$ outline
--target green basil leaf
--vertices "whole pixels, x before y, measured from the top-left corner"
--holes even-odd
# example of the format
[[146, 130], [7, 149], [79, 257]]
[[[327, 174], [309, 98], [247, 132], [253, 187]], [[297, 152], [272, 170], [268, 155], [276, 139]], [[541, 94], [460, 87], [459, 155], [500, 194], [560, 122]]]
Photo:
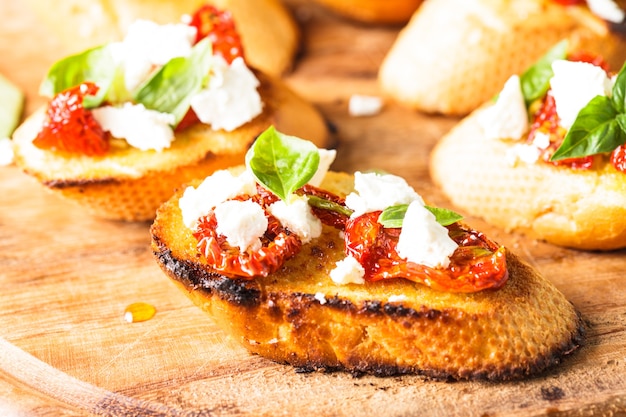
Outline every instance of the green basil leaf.
[[378, 223], [382, 224], [386, 228], [401, 228], [408, 208], [408, 204], [397, 205], [388, 207], [383, 210], [378, 219]]
[[[388, 207], [382, 212], [377, 221], [386, 228], [398, 228], [402, 227], [405, 215], [408, 208], [407, 204]], [[463, 219], [463, 216], [451, 210], [442, 208], [434, 207], [426, 205], [425, 208], [431, 212], [435, 217], [436, 221], [443, 226], [447, 226], [455, 223]]]
[[329, 200], [313, 195], [308, 195], [308, 202], [310, 206], [326, 210], [335, 212], [346, 216], [350, 216], [354, 211], [345, 206]]
[[562, 159], [582, 157], [612, 151], [618, 146], [626, 142], [626, 132], [622, 127], [623, 117], [618, 117], [617, 111], [613, 108], [610, 98], [603, 96], [596, 96], [579, 112], [572, 126], [567, 133], [561, 145], [551, 157], [551, 161], [557, 161]]
[[40, 87], [40, 94], [51, 97], [71, 87], [77, 86], [83, 82], [88, 81], [96, 83], [99, 87], [98, 94], [94, 97], [86, 97], [83, 103], [84, 107], [89, 108], [97, 107], [104, 99], [117, 73], [117, 65], [114, 59], [108, 44], [90, 49], [78, 54], [73, 55], [56, 62], [50, 69]]
[[135, 94], [135, 100], [150, 109], [165, 113], [174, 114], [177, 125], [187, 112], [190, 106], [191, 99], [202, 87], [209, 74], [213, 58], [212, 45], [209, 39], [205, 38], [194, 46], [191, 53], [188, 57], [179, 57], [171, 59], [143, 84]]
[[520, 77], [520, 81], [523, 94], [527, 107], [534, 101], [544, 96], [549, 88], [549, 83], [553, 73], [551, 65], [556, 60], [561, 59], [565, 59], [567, 55], [568, 42], [565, 40], [558, 43], [552, 48], [532, 66], [525, 71]]
[[612, 95], [611, 100], [613, 105], [617, 112], [622, 113], [626, 112], [626, 62], [616, 77], [615, 83], [612, 89]]
[[260, 135], [246, 154], [246, 164], [260, 183], [280, 198], [286, 202], [291, 194], [304, 185], [313, 177], [318, 168], [320, 159], [318, 149], [313, 143], [296, 137], [283, 134], [277, 131], [272, 125]]

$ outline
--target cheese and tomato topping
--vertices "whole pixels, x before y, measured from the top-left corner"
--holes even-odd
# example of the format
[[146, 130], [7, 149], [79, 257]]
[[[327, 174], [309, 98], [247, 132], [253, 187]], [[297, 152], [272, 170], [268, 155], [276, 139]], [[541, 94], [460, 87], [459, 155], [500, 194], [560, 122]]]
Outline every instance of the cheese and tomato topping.
[[[219, 171], [207, 178], [196, 188], [188, 187], [179, 201], [183, 221], [198, 241], [198, 250], [212, 269], [230, 278], [251, 279], [275, 272], [307, 243], [314, 244], [326, 227], [343, 237], [346, 256], [328, 271], [330, 279], [338, 285], [359, 284], [386, 279], [407, 279], [442, 291], [469, 292], [500, 288], [507, 280], [505, 249], [479, 233], [459, 224], [459, 216], [447, 210], [429, 207], [405, 180], [394, 175], [356, 172], [355, 177], [355, 191], [344, 199], [311, 184], [311, 179], [327, 172], [329, 163], [320, 164], [321, 154], [329, 155], [308, 142], [281, 134], [270, 128], [259, 137], [246, 156], [246, 170], [237, 176], [228, 171]], [[253, 176], [255, 190], [249, 181]]]
[[230, 14], [207, 5], [200, 8], [187, 23], [161, 25], [145, 20], [138, 20], [131, 25], [124, 39], [61, 60], [52, 67], [42, 87], [46, 92], [55, 95], [48, 106], [48, 116], [34, 143], [38, 148], [92, 156], [106, 155], [110, 136], [126, 140], [128, 145], [143, 150], [161, 151], [169, 147], [174, 137], [174, 129], [183, 129], [198, 121], [210, 125], [212, 129], [231, 131], [250, 121], [262, 112], [263, 104], [258, 91], [259, 81], [245, 63], [241, 43]]

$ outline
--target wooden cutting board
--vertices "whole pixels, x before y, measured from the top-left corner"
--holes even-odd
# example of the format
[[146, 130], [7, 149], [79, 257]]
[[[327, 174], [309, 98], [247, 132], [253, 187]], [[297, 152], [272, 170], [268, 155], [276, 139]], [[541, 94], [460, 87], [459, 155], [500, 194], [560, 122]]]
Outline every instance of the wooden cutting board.
[[[259, 415], [386, 416], [429, 415], [440, 416], [613, 415], [626, 414], [626, 285], [624, 251], [609, 253], [580, 252], [558, 248], [501, 231], [470, 217], [468, 221], [512, 249], [552, 280], [579, 309], [589, 326], [586, 346], [558, 367], [532, 380], [500, 384], [476, 382], [449, 383], [410, 376], [387, 378], [357, 377], [344, 373], [303, 373], [252, 355], [228, 337], [168, 281], [156, 265], [149, 250], [148, 225], [101, 221], [87, 216], [79, 210], [49, 193], [13, 166], [0, 168], [0, 416], [158, 415], [229, 416]], [[449, 205], [428, 178], [428, 154], [435, 141], [457, 121], [453, 119], [416, 114], [389, 102], [378, 116], [357, 119], [347, 114], [347, 99], [354, 93], [379, 94], [375, 79], [378, 66], [397, 33], [397, 28], [374, 28], [345, 22], [304, 1], [289, 0], [304, 30], [303, 51], [287, 80], [294, 89], [318, 105], [336, 130], [339, 157], [334, 169], [350, 171], [377, 168], [405, 176], [414, 187], [436, 205]], [[3, 23], [0, 27], [0, 71], [27, 92], [27, 114], [42, 103], [35, 92], [45, 69], [65, 51], [18, 2], [2, 1], [0, 7]], [[152, 320], [131, 324], [123, 320], [124, 307], [139, 301], [152, 304], [158, 311]]]

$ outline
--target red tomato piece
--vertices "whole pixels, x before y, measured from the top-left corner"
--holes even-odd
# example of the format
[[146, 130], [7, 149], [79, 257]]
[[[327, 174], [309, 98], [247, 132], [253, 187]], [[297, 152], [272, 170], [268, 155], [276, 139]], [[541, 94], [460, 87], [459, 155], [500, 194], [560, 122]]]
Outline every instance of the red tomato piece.
[[212, 5], [207, 4], [198, 9], [193, 15], [189, 24], [197, 29], [196, 42], [208, 37], [212, 41], [214, 54], [222, 56], [229, 64], [236, 58], [244, 56], [243, 48], [240, 36], [236, 29], [235, 23], [231, 11], [221, 11]]

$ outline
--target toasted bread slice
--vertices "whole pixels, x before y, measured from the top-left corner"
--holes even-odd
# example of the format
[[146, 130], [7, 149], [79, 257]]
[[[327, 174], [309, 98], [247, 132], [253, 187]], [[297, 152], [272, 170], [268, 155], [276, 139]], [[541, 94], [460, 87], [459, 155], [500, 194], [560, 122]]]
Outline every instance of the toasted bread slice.
[[557, 167], [540, 161], [532, 164], [521, 162], [513, 164], [507, 160], [507, 153], [514, 145], [514, 141], [487, 140], [480, 122], [481, 114], [487, 107], [478, 110], [467, 117], [441, 139], [432, 152], [430, 163], [431, 176], [455, 206], [475, 215], [480, 216], [489, 222], [510, 231], [522, 232], [558, 245], [581, 249], [606, 250], [626, 247], [626, 175], [618, 171], [608, 163], [599, 164], [598, 168], [589, 170], [575, 170], [565, 166]]
[[283, 131], [306, 138], [323, 147], [329, 146], [330, 139], [325, 121], [316, 108], [294, 93], [280, 80], [257, 73], [262, 86], [258, 88], [264, 104], [264, 111], [256, 118], [231, 132], [212, 130], [210, 126], [199, 123], [178, 133], [171, 147], [159, 152], [141, 150], [127, 146], [115, 147], [104, 157], [70, 156], [37, 148], [31, 143], [40, 130], [45, 117], [44, 109], [40, 110], [23, 123], [14, 134], [15, 162], [26, 172], [32, 175], [50, 189], [79, 204], [89, 212], [99, 217], [118, 220], [141, 221], [153, 219], [157, 208], [173, 194], [175, 188], [192, 179], [208, 175], [217, 170], [243, 163], [246, 151], [257, 136], [271, 125], [279, 126]]
[[39, 0], [28, 0], [34, 12], [61, 40], [71, 52], [80, 51], [108, 42], [121, 39], [127, 32], [129, 25], [137, 19], [152, 20], [160, 24], [180, 22], [181, 16], [192, 13], [203, 4], [211, 4], [222, 10], [229, 10], [232, 14], [240, 34], [248, 63], [270, 75], [278, 76], [289, 70], [299, 46], [300, 34], [297, 25], [289, 12], [279, 0], [179, 0], [175, 1], [161, 0], [64, 0], [52, 2]]
[[314, 0], [338, 14], [354, 20], [370, 24], [399, 24], [406, 23], [424, 0], [387, 0], [383, 1], [377, 0]]
[[564, 7], [552, 1], [540, 0], [475, 0], [460, 2], [453, 0], [430, 0], [421, 6], [399, 36], [382, 63], [379, 74], [381, 89], [392, 98], [412, 108], [426, 112], [459, 115], [467, 114], [495, 95], [510, 75], [521, 73], [561, 39], [569, 39], [573, 49], [602, 55], [614, 68], [619, 68], [626, 57], [626, 38], [611, 31], [608, 24], [583, 7], [575, 6]]
[[[228, 278], [212, 270], [196, 249], [197, 241], [183, 224], [178, 203], [182, 190], [161, 207], [151, 229], [153, 250], [160, 267], [197, 305], [205, 311], [228, 333], [252, 352], [279, 362], [314, 370], [344, 370], [385, 375], [419, 373], [439, 378], [505, 380], [520, 378], [535, 374], [558, 362], [580, 344], [584, 327], [575, 309], [555, 287], [512, 253], [507, 252], [509, 278], [503, 288], [472, 293], [441, 292], [403, 279], [378, 281], [364, 284], [334, 285], [328, 274], [344, 256], [344, 243], [336, 229], [325, 226], [322, 235], [305, 246], [276, 273], [250, 280]], [[329, 172], [321, 187], [344, 197], [353, 188], [353, 177], [347, 174]]]

